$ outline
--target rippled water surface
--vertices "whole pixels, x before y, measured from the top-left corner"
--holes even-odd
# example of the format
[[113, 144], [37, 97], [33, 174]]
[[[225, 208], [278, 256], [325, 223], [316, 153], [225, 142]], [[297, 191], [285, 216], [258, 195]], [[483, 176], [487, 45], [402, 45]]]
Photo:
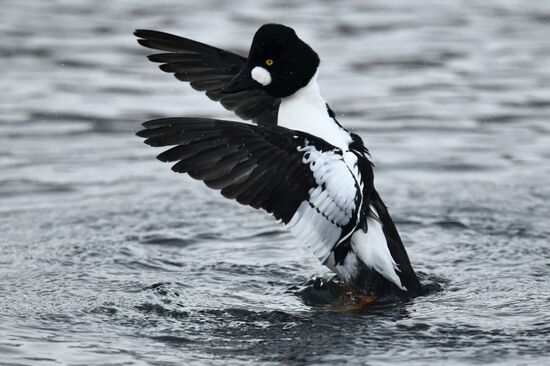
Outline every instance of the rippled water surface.
[[[550, 42], [550, 2], [546, 1], [306, 1], [135, 1], [3, 0], [0, 15], [0, 60], [2, 64], [0, 110], [0, 365], [75, 365], [346, 364], [396, 365], [457, 364], [541, 365], [550, 363], [550, 204]], [[256, 27], [271, 20], [291, 24], [322, 56], [320, 83], [325, 96], [343, 124], [363, 135], [376, 163], [376, 181], [395, 218], [415, 266], [430, 295], [407, 302], [384, 302], [359, 312], [339, 312], [324, 304], [338, 288], [324, 268], [269, 217], [228, 200], [154, 159], [156, 152], [133, 135], [142, 121], [159, 116], [193, 115], [236, 118], [150, 63], [131, 35], [133, 28], [156, 28], [246, 53]]]

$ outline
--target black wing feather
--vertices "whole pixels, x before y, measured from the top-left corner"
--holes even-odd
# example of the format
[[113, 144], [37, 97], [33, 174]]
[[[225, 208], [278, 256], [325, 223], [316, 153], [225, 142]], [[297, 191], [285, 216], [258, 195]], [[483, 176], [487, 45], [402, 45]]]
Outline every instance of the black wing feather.
[[144, 123], [145, 129], [136, 134], [141, 137], [146, 138], [145, 142], [152, 146], [175, 146], [157, 156], [159, 160], [167, 162], [178, 162], [171, 168], [177, 172], [188, 173], [191, 177], [204, 181], [207, 186], [219, 190], [226, 197], [256, 208], [262, 208], [287, 224], [301, 203], [307, 198], [309, 189], [317, 184], [307, 165], [302, 163], [302, 153], [295, 148], [307, 140], [326, 149], [333, 147], [324, 141], [307, 134], [276, 126], [268, 127], [251, 125], [242, 123], [201, 118], [182, 118], [158, 119]]
[[137, 30], [133, 33], [138, 38], [138, 43], [145, 47], [169, 52], [147, 56], [151, 61], [161, 63], [160, 69], [166, 72], [171, 73], [179, 80], [189, 82], [194, 89], [205, 92], [210, 99], [218, 101], [227, 109], [234, 112], [240, 117], [246, 120], [251, 120], [262, 125], [275, 125], [277, 121], [277, 115], [280, 99], [272, 97], [260, 90], [253, 90], [230, 94], [223, 94], [219, 92], [228, 82], [234, 78], [246, 62], [246, 58], [230, 52], [195, 41], [185, 38], [162, 32], [150, 30]]

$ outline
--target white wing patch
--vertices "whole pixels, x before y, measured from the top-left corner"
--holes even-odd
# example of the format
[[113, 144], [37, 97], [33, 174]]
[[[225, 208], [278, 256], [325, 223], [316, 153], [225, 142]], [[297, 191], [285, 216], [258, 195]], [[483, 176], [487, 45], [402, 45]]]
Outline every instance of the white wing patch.
[[287, 227], [296, 238], [304, 242], [307, 248], [312, 250], [314, 255], [318, 257], [321, 262], [324, 262], [333, 246], [339, 239], [342, 232], [342, 228], [336, 224], [330, 221], [319, 213], [314, 207], [311, 207], [309, 201], [304, 201], [300, 206], [288, 224]]
[[[320, 151], [306, 141], [306, 145], [296, 149], [303, 153], [302, 163], [309, 165], [317, 186], [309, 190], [307, 199], [303, 201], [287, 225], [292, 234], [305, 243], [322, 262], [326, 260], [335, 244], [349, 237], [354, 232], [343, 233], [343, 229], [354, 217], [356, 211], [356, 200], [362, 193], [353, 174], [340, 154], [335, 151]], [[357, 202], [361, 202], [361, 197]]]
[[406, 289], [402, 284], [397, 272], [399, 269], [389, 250], [382, 226], [378, 218], [378, 214], [374, 207], [370, 206], [371, 211], [374, 213], [374, 217], [370, 215], [367, 218], [367, 224], [368, 230], [366, 233], [362, 230], [356, 231], [351, 238], [351, 244], [358, 257], [368, 266], [376, 271], [388, 280], [392, 282], [402, 289], [406, 291]]

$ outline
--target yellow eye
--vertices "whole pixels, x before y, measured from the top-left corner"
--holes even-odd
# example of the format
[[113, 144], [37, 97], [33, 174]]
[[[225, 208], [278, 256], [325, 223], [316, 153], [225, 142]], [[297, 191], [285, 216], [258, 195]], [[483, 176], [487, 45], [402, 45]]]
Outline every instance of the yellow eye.
[[270, 66], [274, 64], [272, 63], [274, 63], [272, 59], [267, 59], [265, 62], [267, 66]]

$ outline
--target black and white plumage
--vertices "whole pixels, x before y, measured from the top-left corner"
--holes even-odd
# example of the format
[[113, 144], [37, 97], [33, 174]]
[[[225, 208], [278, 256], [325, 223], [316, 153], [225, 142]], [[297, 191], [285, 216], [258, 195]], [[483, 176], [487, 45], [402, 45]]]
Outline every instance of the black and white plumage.
[[288, 27], [269, 23], [261, 27], [255, 35], [248, 59], [189, 39], [154, 31], [135, 31], [141, 45], [170, 52], [150, 56], [151, 61], [162, 62], [161, 69], [175, 74], [178, 79], [190, 82], [195, 89], [204, 90], [211, 99], [218, 100], [228, 109], [245, 119], [251, 119], [259, 125], [210, 119], [182, 117], [153, 120], [144, 124], [145, 129], [137, 133], [151, 146], [174, 146], [157, 157], [162, 161], [175, 162], [173, 170], [203, 181], [207, 186], [221, 191], [222, 195], [249, 206], [263, 209], [279, 220], [327, 266], [342, 277], [346, 283], [359, 292], [377, 295], [393, 288], [411, 296], [421, 295], [422, 290], [391, 217], [374, 187], [372, 165], [362, 139], [342, 127], [320, 94], [316, 80], [319, 61], [317, 54]]
[[244, 91], [234, 94], [221, 94], [221, 89], [236, 76], [246, 63], [247, 59], [239, 55], [192, 40], [162, 32], [151, 30], [137, 30], [134, 34], [139, 37], [138, 41], [142, 46], [168, 52], [155, 54], [148, 56], [151, 61], [161, 63], [160, 69], [166, 72], [171, 73], [179, 80], [187, 82], [196, 90], [203, 91], [211, 99], [219, 102], [227, 109], [231, 111], [244, 120], [251, 120], [259, 124], [276, 124], [278, 107], [280, 103], [280, 99], [269, 95], [265, 92], [257, 89]]
[[360, 219], [359, 211], [362, 203], [362, 194], [358, 183], [343, 159], [343, 151], [314, 136], [277, 126], [269, 127], [249, 125], [236, 122], [196, 118], [165, 118], [144, 123], [145, 130], [138, 132], [138, 136], [146, 138], [145, 143], [154, 146], [177, 145], [157, 156], [160, 161], [177, 162], [172, 168], [175, 172], [187, 173], [192, 177], [203, 181], [211, 188], [221, 190], [221, 195], [255, 208], [261, 208], [278, 218], [299, 238], [314, 247], [314, 252], [324, 263], [334, 246], [352, 234]]

